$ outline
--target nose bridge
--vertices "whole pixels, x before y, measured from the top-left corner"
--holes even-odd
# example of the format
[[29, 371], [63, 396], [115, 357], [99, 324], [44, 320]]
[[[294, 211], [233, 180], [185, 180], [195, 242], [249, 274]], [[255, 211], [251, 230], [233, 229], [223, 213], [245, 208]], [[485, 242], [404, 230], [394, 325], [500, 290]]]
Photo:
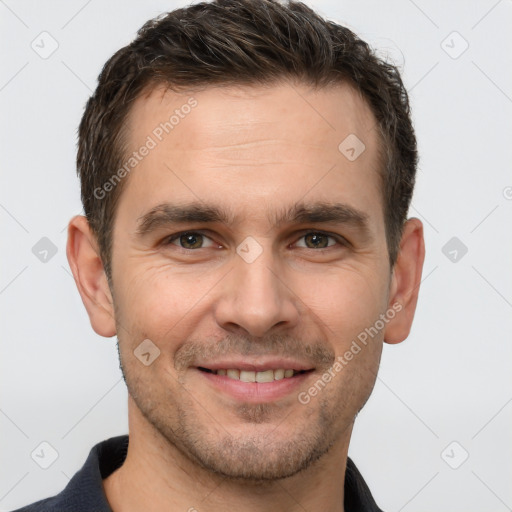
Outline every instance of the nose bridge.
[[241, 327], [253, 336], [260, 337], [277, 325], [286, 325], [290, 327], [296, 324], [299, 316], [293, 294], [282, 282], [282, 277], [276, 269], [275, 257], [271, 248], [267, 246], [263, 247], [260, 243], [249, 237], [237, 247], [237, 253], [234, 259], [234, 269], [229, 275], [222, 292], [216, 312], [217, 321], [221, 327], [228, 330]]

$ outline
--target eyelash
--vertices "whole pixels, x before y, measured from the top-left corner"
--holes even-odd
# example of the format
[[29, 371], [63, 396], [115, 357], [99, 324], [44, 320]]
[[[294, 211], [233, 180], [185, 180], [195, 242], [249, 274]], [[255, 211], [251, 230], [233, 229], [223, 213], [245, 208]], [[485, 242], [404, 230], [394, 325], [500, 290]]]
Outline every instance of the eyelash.
[[[321, 231], [311, 230], [302, 233], [298, 240], [299, 240], [310, 234], [322, 235], [334, 239], [339, 246], [347, 247], [351, 244], [341, 236]], [[213, 241], [207, 234], [201, 231], [181, 231], [183, 232], [176, 233], [165, 238], [162, 243], [166, 246], [169, 245], [176, 245], [171, 243], [184, 235], [200, 235]], [[327, 247], [317, 249], [305, 247], [300, 247], [303, 249], [310, 249], [318, 252], [322, 252], [333, 248], [336, 245], [332, 245]], [[209, 247], [201, 247], [197, 249], [189, 249], [179, 246], [175, 246], [179, 249], [189, 252], [196, 251], [200, 249], [206, 249]]]

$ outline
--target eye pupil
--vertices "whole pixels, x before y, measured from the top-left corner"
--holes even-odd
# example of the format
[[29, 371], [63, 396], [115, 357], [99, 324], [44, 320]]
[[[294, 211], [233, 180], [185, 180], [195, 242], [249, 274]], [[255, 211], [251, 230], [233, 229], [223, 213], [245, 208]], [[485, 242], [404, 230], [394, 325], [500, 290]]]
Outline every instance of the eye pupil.
[[201, 236], [203, 235], [189, 234], [184, 234], [180, 236], [180, 243], [187, 248], [196, 248], [201, 247], [202, 243]]
[[[185, 249], [198, 249], [202, 247], [204, 235], [194, 232], [186, 232], [176, 237], [179, 241], [180, 246]], [[319, 232], [312, 232], [305, 234], [303, 238], [307, 247], [315, 249], [321, 248], [320, 249], [329, 247], [329, 240], [330, 236]]]
[[306, 235], [305, 236], [306, 243], [307, 245], [309, 241], [310, 242], [314, 245], [311, 246], [314, 248], [319, 248], [317, 247], [323, 248], [328, 246], [328, 237], [324, 235], [316, 233], [311, 233]]

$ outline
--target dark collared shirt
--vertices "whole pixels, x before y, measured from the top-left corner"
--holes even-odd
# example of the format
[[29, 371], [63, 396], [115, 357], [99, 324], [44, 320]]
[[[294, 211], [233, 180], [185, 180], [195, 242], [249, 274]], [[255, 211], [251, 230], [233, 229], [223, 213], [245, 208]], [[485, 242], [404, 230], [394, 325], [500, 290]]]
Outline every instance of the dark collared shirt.
[[[13, 512], [112, 512], [103, 489], [102, 480], [106, 478], [123, 464], [127, 454], [129, 436], [125, 435], [108, 439], [97, 444], [92, 448], [86, 461], [83, 466], [73, 477], [62, 492], [53, 497], [47, 498], [26, 506]], [[348, 458], [344, 486], [344, 506], [346, 512], [382, 512], [375, 502], [363, 478], [350, 458]]]

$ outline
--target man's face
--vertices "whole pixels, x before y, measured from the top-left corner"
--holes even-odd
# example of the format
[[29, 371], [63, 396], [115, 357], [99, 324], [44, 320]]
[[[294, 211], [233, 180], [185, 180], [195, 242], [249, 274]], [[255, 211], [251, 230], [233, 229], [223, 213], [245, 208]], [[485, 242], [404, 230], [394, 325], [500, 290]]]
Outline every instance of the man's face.
[[[191, 96], [158, 89], [136, 101], [130, 115], [129, 154], [147, 143], [149, 135], [156, 144], [131, 172], [117, 207], [113, 243], [113, 295], [122, 367], [139, 426], [155, 431], [191, 460], [222, 475], [256, 480], [292, 476], [335, 447], [347, 446], [353, 421], [373, 388], [382, 348], [383, 330], [374, 337], [305, 404], [298, 395], [308, 391], [351, 346], [353, 340], [389, 309], [390, 272], [385, 235], [375, 120], [365, 102], [348, 86], [317, 90], [284, 84], [271, 87], [211, 88], [192, 94], [198, 105], [182, 109]], [[160, 355], [147, 367], [133, 352], [147, 338], [160, 350]], [[353, 161], [351, 151], [341, 152], [337, 147], [352, 133], [364, 143], [366, 149]], [[168, 134], [156, 128], [178, 109], [181, 114]], [[194, 203], [195, 216], [179, 218]], [[214, 212], [226, 213], [227, 219], [215, 220]], [[242, 382], [255, 378], [266, 382]]]

